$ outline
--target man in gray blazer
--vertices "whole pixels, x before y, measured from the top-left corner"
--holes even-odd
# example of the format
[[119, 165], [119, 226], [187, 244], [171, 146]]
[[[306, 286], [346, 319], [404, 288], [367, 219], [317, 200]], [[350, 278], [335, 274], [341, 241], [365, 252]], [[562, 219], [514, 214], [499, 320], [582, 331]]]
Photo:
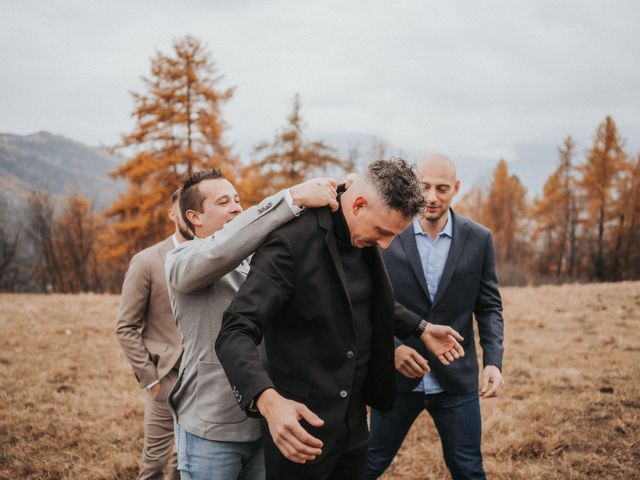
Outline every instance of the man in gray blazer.
[[180, 243], [193, 238], [181, 217], [179, 206], [179, 189], [172, 195], [168, 218], [176, 225], [174, 234], [162, 241], [138, 253], [132, 258], [123, 283], [117, 320], [116, 335], [141, 387], [147, 388], [144, 415], [144, 443], [138, 479], [162, 479], [165, 466], [169, 461], [173, 479], [178, 479], [176, 455], [172, 450], [174, 442], [172, 417], [166, 402], [167, 396], [177, 377], [178, 364], [182, 350], [181, 339], [169, 301], [164, 266], [166, 254]]
[[174, 414], [179, 469], [185, 479], [195, 480], [216, 478], [256, 480], [265, 478], [259, 420], [246, 417], [236, 398], [239, 393], [232, 390], [216, 355], [214, 344], [220, 328], [223, 314], [247, 276], [249, 265], [246, 259], [263, 242], [270, 232], [295, 217], [303, 207], [331, 206], [335, 210], [338, 206], [336, 199], [336, 181], [328, 179], [312, 180], [279, 192], [243, 213], [236, 190], [220, 171], [212, 169], [197, 172], [186, 179], [182, 189], [180, 201], [183, 217], [196, 236], [194, 240], [180, 246], [166, 257], [166, 271], [172, 306], [183, 337], [183, 358], [176, 384], [170, 395], [169, 402]]
[[[416, 418], [425, 409], [429, 412], [440, 435], [445, 462], [454, 480], [465, 479], [485, 479], [481, 451], [481, 422], [479, 398], [497, 397], [505, 384], [501, 373], [503, 350], [503, 326], [502, 307], [495, 267], [495, 255], [490, 231], [469, 219], [453, 212], [449, 205], [460, 187], [453, 161], [442, 155], [433, 155], [423, 160], [417, 169], [421, 188], [427, 204], [422, 213], [415, 218], [412, 225], [400, 235], [383, 254], [394, 289], [396, 300], [431, 323], [451, 326], [464, 337], [463, 347], [468, 354], [448, 367], [437, 362], [421, 343], [410, 339], [402, 342], [396, 339], [395, 355], [397, 394], [393, 409], [389, 412], [371, 411], [371, 432], [366, 479], [377, 479], [391, 462]], [[482, 386], [478, 388], [479, 371], [473, 329], [473, 315], [476, 319], [483, 355]]]

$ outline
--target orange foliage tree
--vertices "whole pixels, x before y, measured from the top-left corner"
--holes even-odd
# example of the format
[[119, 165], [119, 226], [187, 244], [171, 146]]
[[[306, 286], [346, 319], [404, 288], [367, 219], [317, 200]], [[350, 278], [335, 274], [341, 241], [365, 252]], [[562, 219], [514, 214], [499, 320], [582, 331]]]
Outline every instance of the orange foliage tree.
[[496, 248], [496, 254], [498, 261], [519, 264], [525, 259], [526, 247], [525, 239], [526, 235], [526, 223], [528, 215], [528, 206], [526, 196], [526, 189], [515, 174], [509, 174], [507, 164], [502, 158], [496, 167], [490, 189], [487, 197], [485, 209], [486, 213], [485, 224], [494, 234], [494, 240]]
[[455, 208], [458, 212], [468, 216], [490, 229], [493, 233], [496, 252], [496, 259], [498, 266], [501, 280], [508, 284], [522, 284], [528, 281], [526, 273], [529, 248], [527, 243], [528, 231], [528, 215], [529, 207], [526, 196], [526, 189], [515, 174], [509, 174], [507, 163], [502, 158], [495, 169], [491, 184], [488, 189], [479, 187], [475, 187], [465, 194], [457, 204]]
[[241, 198], [245, 204], [250, 205], [257, 203], [265, 197], [279, 190], [301, 182], [308, 178], [312, 173], [327, 174], [327, 169], [331, 167], [348, 168], [348, 162], [343, 162], [336, 154], [334, 149], [322, 141], [309, 141], [304, 138], [304, 130], [305, 124], [300, 113], [301, 106], [299, 96], [295, 95], [292, 112], [287, 119], [287, 125], [276, 136], [272, 143], [265, 142], [255, 147], [255, 154], [261, 157], [245, 166], [242, 171], [242, 181], [239, 187]]
[[547, 180], [543, 188], [543, 193], [541, 197], [535, 199], [533, 209], [533, 217], [536, 223], [533, 237], [539, 249], [535, 264], [535, 268], [542, 273], [554, 276], [559, 279], [575, 278], [578, 255], [577, 250], [578, 207], [575, 189], [575, 175], [573, 163], [575, 143], [569, 135], [564, 141], [564, 146], [559, 148], [560, 158], [560, 164]]
[[135, 106], [132, 116], [137, 120], [133, 131], [122, 138], [122, 142], [116, 148], [129, 154], [130, 158], [111, 174], [116, 178], [122, 178], [129, 182], [129, 189], [115, 201], [105, 214], [115, 220], [113, 241], [108, 250], [113, 258], [128, 258], [136, 252], [160, 240], [170, 232], [170, 226], [166, 221], [166, 204], [172, 193], [193, 170], [212, 167], [221, 168], [232, 177], [237, 161], [222, 138], [226, 125], [221, 116], [221, 106], [232, 97], [233, 88], [218, 89], [221, 78], [208, 51], [197, 39], [187, 36], [173, 43], [173, 55], [157, 53], [151, 64], [151, 76], [143, 79], [148, 91], [144, 94], [133, 93]]
[[614, 214], [617, 220], [612, 228], [614, 241], [613, 252], [612, 279], [617, 280], [635, 279], [640, 277], [640, 154], [633, 159], [624, 163], [622, 173], [616, 183], [617, 194], [614, 203]]
[[612, 221], [615, 217], [615, 188], [623, 174], [627, 156], [623, 150], [623, 141], [618, 133], [616, 123], [608, 115], [596, 131], [593, 147], [586, 153], [586, 162], [578, 167], [581, 175], [577, 183], [578, 188], [583, 192], [583, 198], [585, 209], [581, 221], [584, 227], [584, 239], [589, 249], [593, 274], [597, 280], [602, 281], [609, 278], [612, 265], [607, 261], [611, 258], [611, 239], [607, 238]]

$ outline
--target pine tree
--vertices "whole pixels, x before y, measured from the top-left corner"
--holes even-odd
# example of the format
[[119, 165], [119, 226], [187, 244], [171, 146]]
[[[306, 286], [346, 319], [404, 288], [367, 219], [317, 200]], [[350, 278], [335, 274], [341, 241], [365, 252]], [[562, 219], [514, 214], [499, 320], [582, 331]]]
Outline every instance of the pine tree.
[[255, 149], [255, 153], [261, 158], [249, 164], [243, 169], [242, 182], [240, 189], [241, 197], [244, 203], [249, 205], [257, 203], [265, 197], [279, 190], [301, 182], [308, 178], [312, 173], [327, 174], [327, 169], [333, 167], [348, 168], [347, 163], [342, 161], [336, 154], [335, 150], [322, 141], [309, 141], [304, 138], [304, 131], [305, 123], [300, 113], [301, 107], [299, 96], [295, 95], [292, 112], [287, 119], [287, 124], [281, 132], [277, 133], [273, 142], [260, 144]]
[[575, 192], [575, 183], [573, 163], [572, 159], [574, 154], [575, 143], [569, 135], [564, 142], [564, 148], [559, 148], [560, 158], [560, 164], [548, 179], [544, 186], [542, 197], [535, 200], [533, 210], [533, 215], [536, 222], [536, 228], [533, 238], [541, 241], [541, 251], [537, 260], [537, 269], [543, 273], [553, 275], [557, 278], [574, 276], [577, 256], [577, 208]]
[[526, 197], [526, 189], [516, 175], [510, 175], [505, 161], [501, 159], [496, 167], [490, 189], [487, 197], [485, 218], [486, 226], [493, 232], [498, 262], [506, 262], [514, 264], [522, 264], [525, 259], [525, 245], [524, 241], [525, 231], [525, 223], [528, 207]]
[[219, 167], [232, 176], [237, 160], [231, 155], [229, 146], [222, 140], [226, 125], [221, 116], [221, 106], [232, 97], [233, 89], [218, 89], [221, 78], [209, 53], [197, 39], [187, 36], [173, 43], [173, 56], [157, 52], [151, 63], [151, 76], [143, 79], [147, 90], [145, 94], [133, 93], [135, 105], [133, 113], [136, 123], [132, 132], [124, 136], [118, 150], [130, 153], [130, 158], [112, 173], [112, 177], [125, 179], [129, 184], [129, 190], [117, 199], [106, 214], [115, 219], [115, 238], [109, 254], [115, 258], [129, 257], [135, 252], [158, 241], [170, 232], [170, 226], [166, 221], [166, 206], [171, 194], [194, 169]]
[[578, 186], [583, 192], [586, 214], [582, 221], [588, 234], [587, 238], [591, 247], [591, 256], [593, 260], [593, 272], [597, 280], [602, 281], [608, 278], [610, 273], [609, 268], [613, 266], [612, 261], [608, 261], [609, 251], [607, 244], [607, 231], [613, 218], [614, 194], [614, 188], [622, 172], [626, 159], [626, 155], [622, 148], [624, 142], [618, 133], [616, 124], [611, 117], [607, 116], [597, 130], [592, 148], [587, 152], [585, 164], [580, 166], [581, 177], [578, 182]]

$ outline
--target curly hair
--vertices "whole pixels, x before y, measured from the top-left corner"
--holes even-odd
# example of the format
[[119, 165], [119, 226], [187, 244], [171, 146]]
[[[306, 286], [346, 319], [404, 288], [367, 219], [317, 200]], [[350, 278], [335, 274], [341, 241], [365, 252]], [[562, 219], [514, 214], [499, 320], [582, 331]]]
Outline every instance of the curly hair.
[[425, 200], [421, 192], [418, 179], [415, 173], [415, 165], [410, 165], [404, 160], [398, 157], [395, 157], [389, 160], [376, 160], [369, 165], [367, 171], [367, 176], [376, 188], [384, 202], [388, 207], [401, 213], [404, 218], [412, 218], [420, 212], [425, 206]]
[[194, 210], [202, 213], [203, 203], [205, 199], [198, 189], [198, 184], [205, 180], [214, 179], [226, 179], [225, 175], [219, 169], [211, 168], [210, 169], [200, 170], [194, 172], [186, 178], [180, 190], [180, 210], [184, 221], [191, 230], [195, 231], [193, 225], [186, 216], [187, 210]]

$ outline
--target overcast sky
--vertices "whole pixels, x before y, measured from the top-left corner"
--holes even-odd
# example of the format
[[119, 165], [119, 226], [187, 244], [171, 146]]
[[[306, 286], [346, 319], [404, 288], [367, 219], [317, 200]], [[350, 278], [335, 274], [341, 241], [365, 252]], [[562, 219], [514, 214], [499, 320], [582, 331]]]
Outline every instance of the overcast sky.
[[458, 163], [460, 179], [468, 185], [487, 177], [501, 157], [534, 193], [557, 164], [557, 147], [566, 135], [573, 134], [581, 153], [590, 146], [595, 130], [607, 114], [614, 117], [632, 155], [640, 151], [640, 1], [486, 1], [470, 0], [330, 1], [324, 0], [236, 1], [131, 1], [29, 0], [3, 2], [0, 22], [0, 132], [24, 134], [47, 130], [91, 145], [112, 144], [133, 126], [130, 117], [133, 105], [129, 91], [144, 91], [140, 77], [149, 73], [151, 55], [157, 50], [170, 53], [172, 41], [189, 33], [204, 41], [224, 78], [222, 86], [236, 86], [236, 93], [223, 111], [230, 128], [226, 137], [245, 160], [256, 142], [271, 139], [290, 111], [293, 94], [300, 93], [310, 138], [322, 138], [342, 147], [360, 142], [360, 150], [369, 150], [372, 136], [384, 141], [414, 160], [433, 151], [447, 153]]

